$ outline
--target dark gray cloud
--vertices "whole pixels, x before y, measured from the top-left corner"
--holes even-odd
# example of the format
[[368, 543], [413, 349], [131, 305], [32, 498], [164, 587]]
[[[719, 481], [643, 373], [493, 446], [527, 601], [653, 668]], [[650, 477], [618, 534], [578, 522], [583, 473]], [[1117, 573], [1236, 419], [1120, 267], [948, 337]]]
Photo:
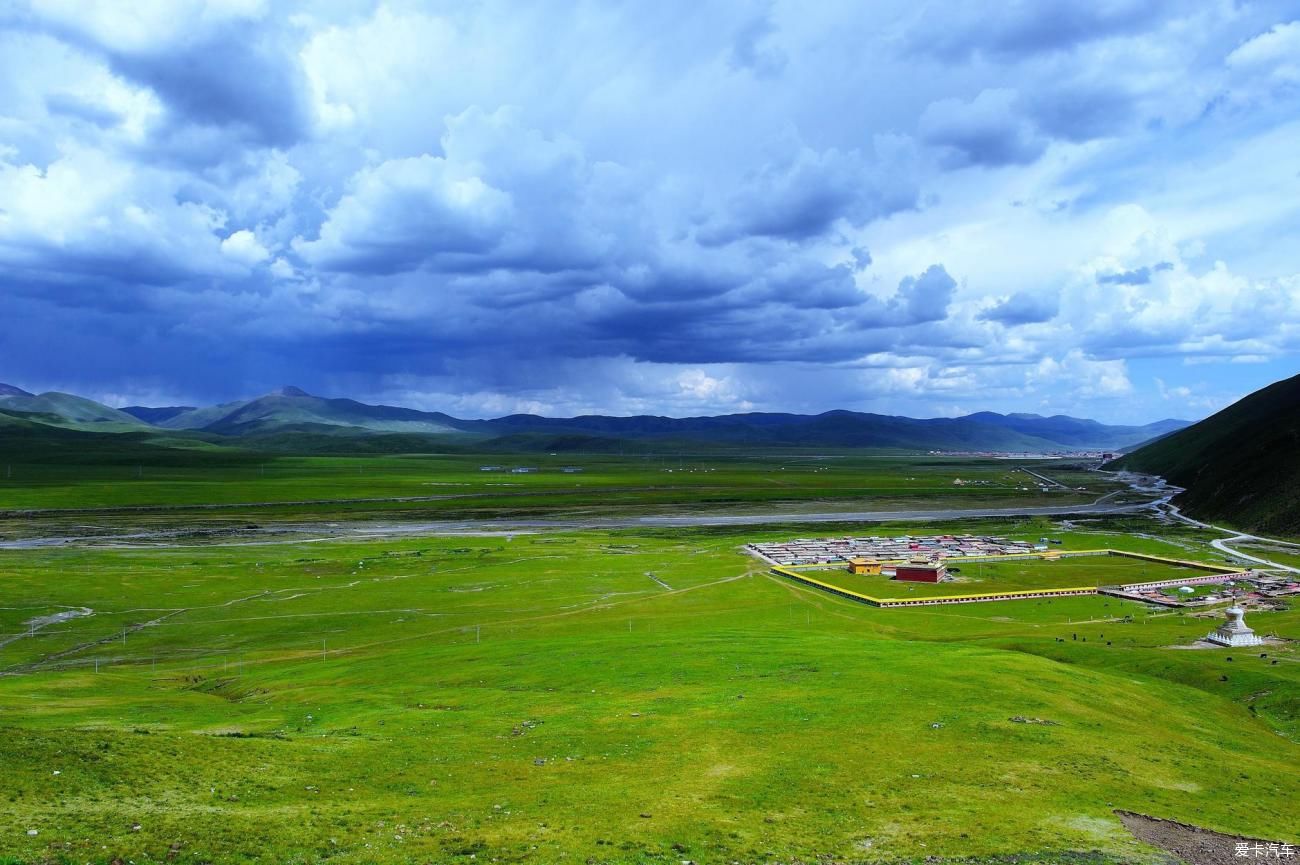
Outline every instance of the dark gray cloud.
[[1055, 291], [1026, 292], [1013, 294], [978, 315], [981, 320], [998, 322], [1005, 325], [1014, 326], [1046, 322], [1056, 317], [1060, 310], [1060, 300], [1059, 293]]
[[1132, 286], [1149, 284], [1154, 273], [1170, 270], [1174, 267], [1171, 262], [1160, 262], [1154, 265], [1139, 267], [1131, 270], [1097, 274], [1096, 280], [1099, 284], [1128, 285]]
[[225, 136], [269, 146], [289, 146], [306, 135], [309, 124], [305, 79], [294, 55], [293, 31], [279, 22], [234, 18], [223, 21], [184, 22], [179, 37], [153, 43], [111, 38], [84, 27], [75, 19], [46, 22], [46, 28], [87, 50], [101, 54], [115, 72], [152, 90], [168, 106], [170, 134], [190, 125], [222, 130]]
[[770, 18], [770, 8], [766, 14], [754, 17], [742, 25], [733, 39], [730, 60], [735, 67], [748, 70], [760, 78], [768, 78], [778, 75], [785, 67], [788, 61], [787, 55], [775, 42], [776, 29]]
[[945, 318], [957, 286], [956, 282], [940, 264], [929, 266], [919, 277], [906, 277], [899, 284], [897, 297], [891, 302], [891, 308], [903, 313], [899, 323], [916, 324], [941, 320]]
[[1129, 128], [1136, 121], [1137, 109], [1134, 97], [1122, 86], [1112, 82], [1100, 83], [1077, 83], [1066, 83], [1036, 92], [1027, 100], [1026, 111], [1042, 132], [1055, 138], [1078, 142], [1115, 135]]
[[822, 236], [841, 219], [853, 227], [916, 205], [918, 190], [897, 155], [830, 149], [818, 152], [802, 146], [787, 161], [766, 164], [748, 176], [729, 196], [724, 211], [698, 233], [701, 242], [712, 245], [728, 243], [751, 235], [800, 241]]
[[918, 24], [908, 34], [908, 43], [913, 50], [951, 61], [984, 55], [1003, 60], [1067, 50], [1096, 40], [1139, 33], [1157, 25], [1166, 15], [1169, 4], [1160, 0], [1097, 0], [1087, 3], [1077, 3], [1070, 0], [1010, 0], [993, 10], [978, 4], [932, 3], [926, 6]]
[[1047, 141], [1022, 112], [1016, 92], [1004, 89], [983, 90], [970, 102], [953, 99], [940, 100], [931, 104], [920, 117], [919, 133], [923, 141], [939, 150], [946, 165], [955, 169], [970, 165], [994, 167], [1034, 162], [1046, 149]]

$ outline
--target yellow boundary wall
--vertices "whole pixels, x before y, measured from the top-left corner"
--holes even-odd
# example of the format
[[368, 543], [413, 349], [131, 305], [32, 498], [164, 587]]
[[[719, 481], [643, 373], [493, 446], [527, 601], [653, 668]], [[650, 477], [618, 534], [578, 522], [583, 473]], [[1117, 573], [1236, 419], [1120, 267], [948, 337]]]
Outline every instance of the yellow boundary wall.
[[1118, 550], [1106, 550], [1105, 552], [1112, 555], [1187, 567], [1192, 567], [1224, 574], [1233, 574], [1241, 572], [1241, 568], [1188, 560], [1175, 559], [1147, 554]]
[[[877, 607], [919, 606], [1072, 596], [1097, 595], [1100, 587], [1070, 587], [909, 598], [879, 598], [862, 594], [806, 575], [795, 570], [795, 566], [777, 565], [772, 568], [773, 572], [809, 586], [855, 601]], [[952, 557], [951, 562], [1003, 561], [1033, 559], [1053, 559], [1085, 556], [1112, 555], [1211, 571], [1227, 576], [1241, 574], [1241, 569], [1206, 563], [1111, 549], [1053, 551], [1019, 554], [962, 557]], [[801, 567], [827, 571], [832, 565], [800, 566]], [[884, 565], [908, 560], [881, 560]]]
[[935, 596], [916, 598], [878, 598], [866, 595], [809, 577], [785, 566], [773, 566], [773, 572], [810, 586], [859, 602], [878, 607], [917, 606], [1003, 600], [1029, 599], [1049, 596], [1094, 595], [1098, 593], [1097, 587], [1079, 587], [1008, 591], [1004, 592], [946, 596]]

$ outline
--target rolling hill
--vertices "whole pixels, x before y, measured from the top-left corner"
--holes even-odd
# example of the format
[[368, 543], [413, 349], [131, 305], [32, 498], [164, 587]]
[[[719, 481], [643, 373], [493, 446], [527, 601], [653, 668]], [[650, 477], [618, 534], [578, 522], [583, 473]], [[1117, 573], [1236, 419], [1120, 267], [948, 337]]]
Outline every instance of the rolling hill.
[[129, 414], [86, 398], [59, 392], [50, 392], [34, 395], [10, 385], [0, 385], [0, 410], [12, 413], [21, 413], [29, 419], [53, 426], [110, 431], [138, 430], [145, 426], [140, 419]]
[[1086, 419], [986, 412], [961, 417], [922, 419], [838, 410], [812, 415], [784, 413], [752, 413], [680, 418], [644, 415], [627, 417], [596, 415], [557, 419], [520, 413], [490, 420], [464, 420], [442, 413], [315, 396], [291, 385], [257, 398], [204, 407], [174, 406], [131, 406], [119, 410], [63, 394], [31, 395], [14, 387], [15, 395], [0, 397], [0, 410], [27, 412], [30, 419], [77, 428], [188, 431], [240, 441], [244, 446], [291, 450], [297, 440], [306, 452], [348, 450], [350, 439], [358, 450], [371, 451], [378, 445], [365, 437], [394, 436], [380, 446], [386, 451], [403, 441], [417, 448], [475, 445], [490, 450], [591, 450], [608, 452], [627, 447], [672, 449], [739, 446], [1013, 452], [1047, 452], [1125, 449], [1186, 425], [1184, 421], [1166, 420], [1143, 426], [1112, 426]]
[[1115, 463], [1118, 467], [1157, 474], [1186, 489], [1175, 501], [1189, 514], [1203, 520], [1224, 522], [1239, 528], [1266, 533], [1300, 535], [1300, 375], [1266, 387], [1206, 419], [1142, 447]]
[[238, 436], [268, 432], [287, 427], [317, 426], [336, 427], [372, 432], [444, 435], [468, 432], [470, 424], [443, 414], [398, 407], [369, 405], [348, 399], [327, 399], [311, 395], [298, 388], [289, 386], [249, 401], [180, 413], [160, 423], [163, 427], [175, 429], [199, 429], [217, 434]]

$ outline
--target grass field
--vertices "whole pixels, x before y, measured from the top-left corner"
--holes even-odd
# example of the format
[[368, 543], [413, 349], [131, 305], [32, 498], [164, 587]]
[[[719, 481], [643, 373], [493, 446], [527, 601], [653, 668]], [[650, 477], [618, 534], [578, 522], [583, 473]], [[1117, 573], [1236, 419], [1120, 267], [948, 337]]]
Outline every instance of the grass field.
[[1050, 560], [982, 561], [949, 561], [949, 567], [957, 569], [953, 580], [935, 584], [901, 581], [882, 575], [855, 575], [842, 568], [810, 571], [810, 577], [872, 597], [896, 598], [995, 593], [1009, 591], [1110, 585], [1210, 575], [1214, 571], [1117, 556], [1098, 555]]
[[[442, 516], [475, 517], [520, 513], [655, 510], [726, 506], [737, 509], [784, 502], [792, 505], [869, 503], [878, 507], [930, 507], [1090, 502], [1118, 487], [1104, 476], [1072, 469], [1053, 469], [1053, 477], [1084, 489], [1040, 491], [1017, 463], [1005, 460], [859, 453], [634, 457], [579, 455], [472, 456], [450, 455], [299, 457], [170, 450], [165, 461], [80, 465], [75, 458], [6, 463], [0, 471], [0, 510], [145, 507], [195, 508], [279, 503], [278, 508], [244, 508], [259, 517], [281, 513], [330, 513], [350, 502], [349, 509], [385, 512], [417, 510]], [[524, 475], [510, 472], [517, 466], [537, 469]], [[500, 471], [480, 471], [483, 465], [502, 466]], [[378, 501], [401, 498], [419, 501]]]
[[[1295, 841], [1294, 825], [1282, 819], [1300, 799], [1300, 658], [1290, 646], [1253, 654], [1170, 650], [1209, 631], [1210, 620], [1098, 597], [902, 610], [869, 609], [774, 577], [739, 548], [747, 540], [792, 536], [789, 526], [754, 531], [732, 529], [546, 533], [388, 541], [0, 552], [0, 632], [19, 633], [25, 620], [75, 606], [95, 611], [0, 646], [1, 851], [20, 861], [339, 862], [643, 862], [914, 858], [1097, 850], [1116, 861], [1152, 860], [1110, 813], [1120, 807], [1222, 830]], [[1130, 548], [1169, 554], [1197, 542], [1191, 531], [1131, 539]], [[1300, 613], [1252, 615], [1255, 628], [1300, 638]], [[934, 527], [1037, 537], [1045, 527], [1035, 522]], [[1227, 765], [1250, 796], [1222, 796]], [[1082, 528], [1061, 534], [1072, 546], [1098, 545]]]

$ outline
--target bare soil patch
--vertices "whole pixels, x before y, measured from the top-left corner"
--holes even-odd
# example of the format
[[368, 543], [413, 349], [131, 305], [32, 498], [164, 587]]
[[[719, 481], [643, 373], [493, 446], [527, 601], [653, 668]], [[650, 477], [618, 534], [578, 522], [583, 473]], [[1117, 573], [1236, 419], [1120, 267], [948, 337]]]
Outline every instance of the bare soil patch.
[[[1116, 809], [1116, 814], [1131, 833], [1141, 841], [1170, 853], [1187, 865], [1236, 865], [1256, 859], [1255, 844], [1264, 845], [1264, 851], [1271, 843], [1276, 851], [1281, 843], [1220, 833], [1186, 824]], [[1250, 844], [1248, 855], [1244, 858], [1237, 855], [1238, 844]], [[1261, 861], [1266, 857], [1277, 858], [1276, 853], [1261, 852], [1258, 857]]]

